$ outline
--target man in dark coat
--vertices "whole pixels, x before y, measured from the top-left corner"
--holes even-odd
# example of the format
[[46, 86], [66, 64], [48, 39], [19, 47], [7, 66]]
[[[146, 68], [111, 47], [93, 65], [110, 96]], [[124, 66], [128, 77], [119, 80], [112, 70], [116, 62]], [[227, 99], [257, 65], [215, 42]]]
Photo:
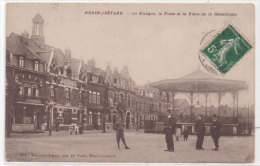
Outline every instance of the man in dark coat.
[[189, 132], [187, 127], [184, 127], [183, 135], [184, 139], [184, 141], [188, 141], [187, 140], [189, 133]]
[[130, 149], [126, 144], [124, 134], [124, 128], [123, 130], [124, 126], [123, 121], [120, 115], [119, 117], [118, 115], [116, 123], [114, 125], [114, 129], [116, 130], [116, 134], [118, 149], [120, 149], [120, 139], [121, 139], [125, 147], [125, 149]]
[[176, 123], [172, 115], [169, 115], [166, 120], [165, 123], [164, 132], [165, 130], [165, 138], [167, 146], [167, 149], [164, 151], [174, 152], [173, 134], [175, 134], [176, 124]]
[[204, 139], [205, 129], [205, 125], [204, 120], [202, 115], [199, 115], [199, 117], [195, 124], [195, 130], [197, 134], [197, 138], [196, 147], [197, 150], [203, 150], [203, 147], [202, 147]]
[[56, 130], [56, 132], [59, 132], [59, 120], [57, 118], [55, 126]]
[[218, 151], [219, 145], [220, 131], [221, 125], [217, 117], [218, 116], [214, 114], [212, 118], [211, 134], [212, 138], [214, 142], [215, 148], [211, 150], [213, 150]]

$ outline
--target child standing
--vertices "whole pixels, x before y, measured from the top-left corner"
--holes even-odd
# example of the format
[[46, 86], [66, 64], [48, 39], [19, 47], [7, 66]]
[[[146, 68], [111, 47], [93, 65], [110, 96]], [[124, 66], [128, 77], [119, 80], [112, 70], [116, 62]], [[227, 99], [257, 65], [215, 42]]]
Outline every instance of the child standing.
[[180, 140], [177, 138], [181, 137], [181, 129], [179, 125], [176, 129], [176, 134], [175, 134], [177, 142], [178, 141]]

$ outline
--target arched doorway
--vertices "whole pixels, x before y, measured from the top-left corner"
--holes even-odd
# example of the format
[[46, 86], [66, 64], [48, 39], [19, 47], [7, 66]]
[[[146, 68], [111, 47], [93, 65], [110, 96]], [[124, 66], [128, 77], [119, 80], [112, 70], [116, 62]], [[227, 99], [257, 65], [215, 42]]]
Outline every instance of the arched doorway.
[[112, 120], [113, 124], [115, 124], [117, 119], [115, 118], [117, 118], [116, 111], [114, 111], [112, 115]]

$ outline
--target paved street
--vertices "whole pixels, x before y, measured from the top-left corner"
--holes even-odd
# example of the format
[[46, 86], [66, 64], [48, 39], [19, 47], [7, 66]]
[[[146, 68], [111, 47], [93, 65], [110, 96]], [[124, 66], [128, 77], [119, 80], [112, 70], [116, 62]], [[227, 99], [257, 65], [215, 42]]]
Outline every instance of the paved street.
[[254, 137], [220, 137], [220, 151], [216, 152], [211, 150], [214, 146], [210, 136], [205, 137], [204, 145], [205, 150], [199, 151], [195, 150], [196, 136], [190, 136], [187, 142], [182, 141], [175, 142], [175, 153], [164, 152], [165, 146], [164, 134], [151, 134], [140, 132], [131, 131], [125, 133], [126, 141], [131, 150], [125, 150], [121, 144], [122, 148], [118, 150], [116, 143], [115, 133], [102, 133], [99, 131], [86, 132], [84, 135], [68, 135], [68, 132], [53, 132], [53, 136], [48, 136], [48, 132], [33, 134], [16, 134], [6, 139], [6, 157], [8, 161], [69, 161], [92, 162], [162, 162], [248, 162], [253, 161], [254, 141]]

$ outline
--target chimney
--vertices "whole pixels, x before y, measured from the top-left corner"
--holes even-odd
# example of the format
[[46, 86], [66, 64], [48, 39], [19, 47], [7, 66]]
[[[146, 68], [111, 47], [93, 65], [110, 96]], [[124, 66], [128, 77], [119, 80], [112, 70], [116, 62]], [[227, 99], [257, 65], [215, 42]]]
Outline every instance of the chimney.
[[118, 69], [117, 67], [114, 67], [113, 73], [117, 75], [119, 74]]
[[71, 52], [69, 48], [66, 48], [65, 51], [65, 56], [70, 59], [71, 57]]
[[93, 57], [91, 60], [88, 60], [88, 65], [91, 69], [91, 70], [95, 68], [95, 61]]
[[27, 45], [28, 45], [29, 37], [29, 33], [26, 31], [25, 31], [21, 34], [22, 38], [22, 42]]

